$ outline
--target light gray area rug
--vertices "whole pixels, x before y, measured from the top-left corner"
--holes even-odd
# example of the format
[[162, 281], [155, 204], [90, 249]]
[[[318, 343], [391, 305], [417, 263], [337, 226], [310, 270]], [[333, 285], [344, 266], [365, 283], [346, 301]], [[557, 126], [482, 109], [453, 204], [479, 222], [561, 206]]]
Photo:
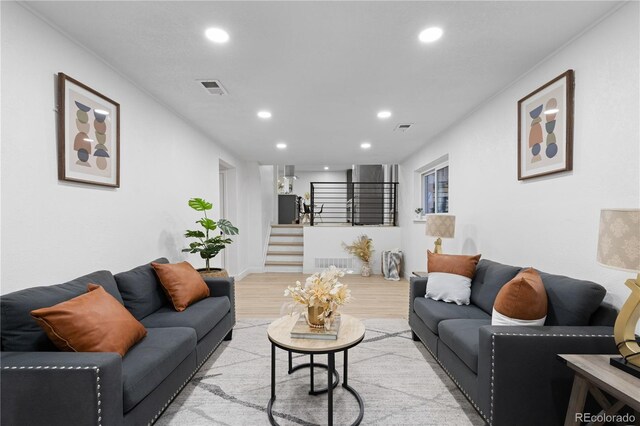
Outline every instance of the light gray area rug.
[[[362, 396], [365, 406], [363, 425], [484, 425], [481, 418], [420, 342], [413, 342], [407, 321], [398, 319], [372, 319], [364, 321], [366, 328], [365, 340], [349, 351], [349, 383]], [[156, 425], [269, 425], [266, 409], [270, 395], [270, 344], [267, 337], [268, 319], [238, 321], [233, 334], [233, 340], [222, 344], [163, 414]], [[302, 369], [287, 375], [287, 352], [276, 348], [277, 359], [276, 370], [276, 401], [272, 410], [279, 425], [327, 425], [327, 395], [309, 396], [309, 369]], [[358, 403], [349, 392], [339, 386], [334, 391], [334, 425], [350, 425], [358, 416]], [[327, 370], [317, 368], [315, 377], [316, 387], [326, 387]], [[336, 355], [336, 365], [342, 381], [343, 354]], [[308, 362], [308, 356], [294, 354], [293, 365]], [[316, 362], [327, 363], [326, 356], [315, 356]]]

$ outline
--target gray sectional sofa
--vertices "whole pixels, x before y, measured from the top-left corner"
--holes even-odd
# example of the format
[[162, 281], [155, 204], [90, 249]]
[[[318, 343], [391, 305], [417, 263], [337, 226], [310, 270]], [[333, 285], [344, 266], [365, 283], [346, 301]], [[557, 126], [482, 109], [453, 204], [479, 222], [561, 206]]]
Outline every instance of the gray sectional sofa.
[[[155, 273], [149, 263], [113, 276], [109, 271], [98, 271], [59, 285], [30, 288], [0, 297], [1, 327], [0, 377], [1, 389], [0, 423], [8, 425], [145, 425], [153, 423], [223, 340], [230, 340], [235, 320], [234, 278], [204, 279], [212, 294], [181, 312], [175, 311], [163, 291]], [[56, 304], [86, 292], [88, 282], [98, 284], [119, 301], [147, 328], [148, 334], [123, 357], [116, 353], [79, 353], [58, 351], [30, 315], [31, 310]], [[154, 262], [169, 263], [163, 257]]]
[[463, 306], [424, 298], [428, 278], [410, 278], [409, 323], [416, 341], [420, 340], [462, 391], [486, 422], [492, 425], [547, 425], [562, 424], [568, 404], [573, 378], [572, 371], [556, 359], [558, 354], [617, 354], [613, 336], [613, 327], [617, 313], [614, 308], [601, 304], [607, 291], [599, 284], [540, 272], [548, 297], [548, 314], [544, 326], [491, 326], [491, 315], [494, 301], [501, 287], [514, 277], [523, 268], [505, 265], [484, 259], [479, 262], [471, 287], [471, 304]]

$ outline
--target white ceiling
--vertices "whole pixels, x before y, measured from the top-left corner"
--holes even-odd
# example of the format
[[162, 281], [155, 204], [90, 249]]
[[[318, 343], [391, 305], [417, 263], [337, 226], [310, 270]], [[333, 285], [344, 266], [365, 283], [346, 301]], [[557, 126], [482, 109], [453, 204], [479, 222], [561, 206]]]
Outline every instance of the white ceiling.
[[[213, 139], [242, 158], [268, 164], [305, 164], [398, 163], [416, 150], [618, 5], [611, 1], [444, 2], [85, 2], [27, 2], [29, 7], [106, 60], [110, 64]], [[417, 39], [419, 31], [433, 24], [444, 28], [444, 38], [433, 44], [421, 44]], [[229, 31], [229, 43], [217, 46], [204, 38], [204, 29], [216, 25]], [[211, 96], [195, 81], [199, 79], [219, 79], [228, 91], [228, 96]], [[392, 131], [395, 125], [407, 122], [415, 124], [406, 134]], [[274, 117], [266, 121], [255, 116], [259, 109], [270, 109]], [[382, 109], [392, 110], [393, 117], [380, 121], [375, 114]], [[289, 145], [285, 151], [277, 150], [274, 145], [282, 140]], [[365, 140], [374, 146], [366, 152], [358, 147]]]

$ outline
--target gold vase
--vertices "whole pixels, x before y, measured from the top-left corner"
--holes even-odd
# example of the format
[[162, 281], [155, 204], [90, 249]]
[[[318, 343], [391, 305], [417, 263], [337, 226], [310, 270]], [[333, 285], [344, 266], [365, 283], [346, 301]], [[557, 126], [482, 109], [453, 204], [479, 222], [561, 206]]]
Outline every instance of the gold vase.
[[318, 318], [323, 314], [324, 308], [320, 306], [309, 306], [307, 314], [307, 320], [310, 326], [318, 328], [324, 327], [324, 317]]

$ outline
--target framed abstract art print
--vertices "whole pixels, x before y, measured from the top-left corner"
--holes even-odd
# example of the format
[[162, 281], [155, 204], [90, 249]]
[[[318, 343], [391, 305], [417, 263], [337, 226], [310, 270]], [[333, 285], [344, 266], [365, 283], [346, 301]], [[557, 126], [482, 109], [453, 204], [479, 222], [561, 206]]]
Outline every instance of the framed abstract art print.
[[574, 73], [572, 69], [567, 71], [518, 101], [518, 180], [522, 180], [572, 170], [574, 90]]
[[119, 104], [93, 89], [62, 73], [58, 73], [58, 172], [60, 180], [71, 181], [118, 188], [120, 184], [120, 131], [120, 117]]

